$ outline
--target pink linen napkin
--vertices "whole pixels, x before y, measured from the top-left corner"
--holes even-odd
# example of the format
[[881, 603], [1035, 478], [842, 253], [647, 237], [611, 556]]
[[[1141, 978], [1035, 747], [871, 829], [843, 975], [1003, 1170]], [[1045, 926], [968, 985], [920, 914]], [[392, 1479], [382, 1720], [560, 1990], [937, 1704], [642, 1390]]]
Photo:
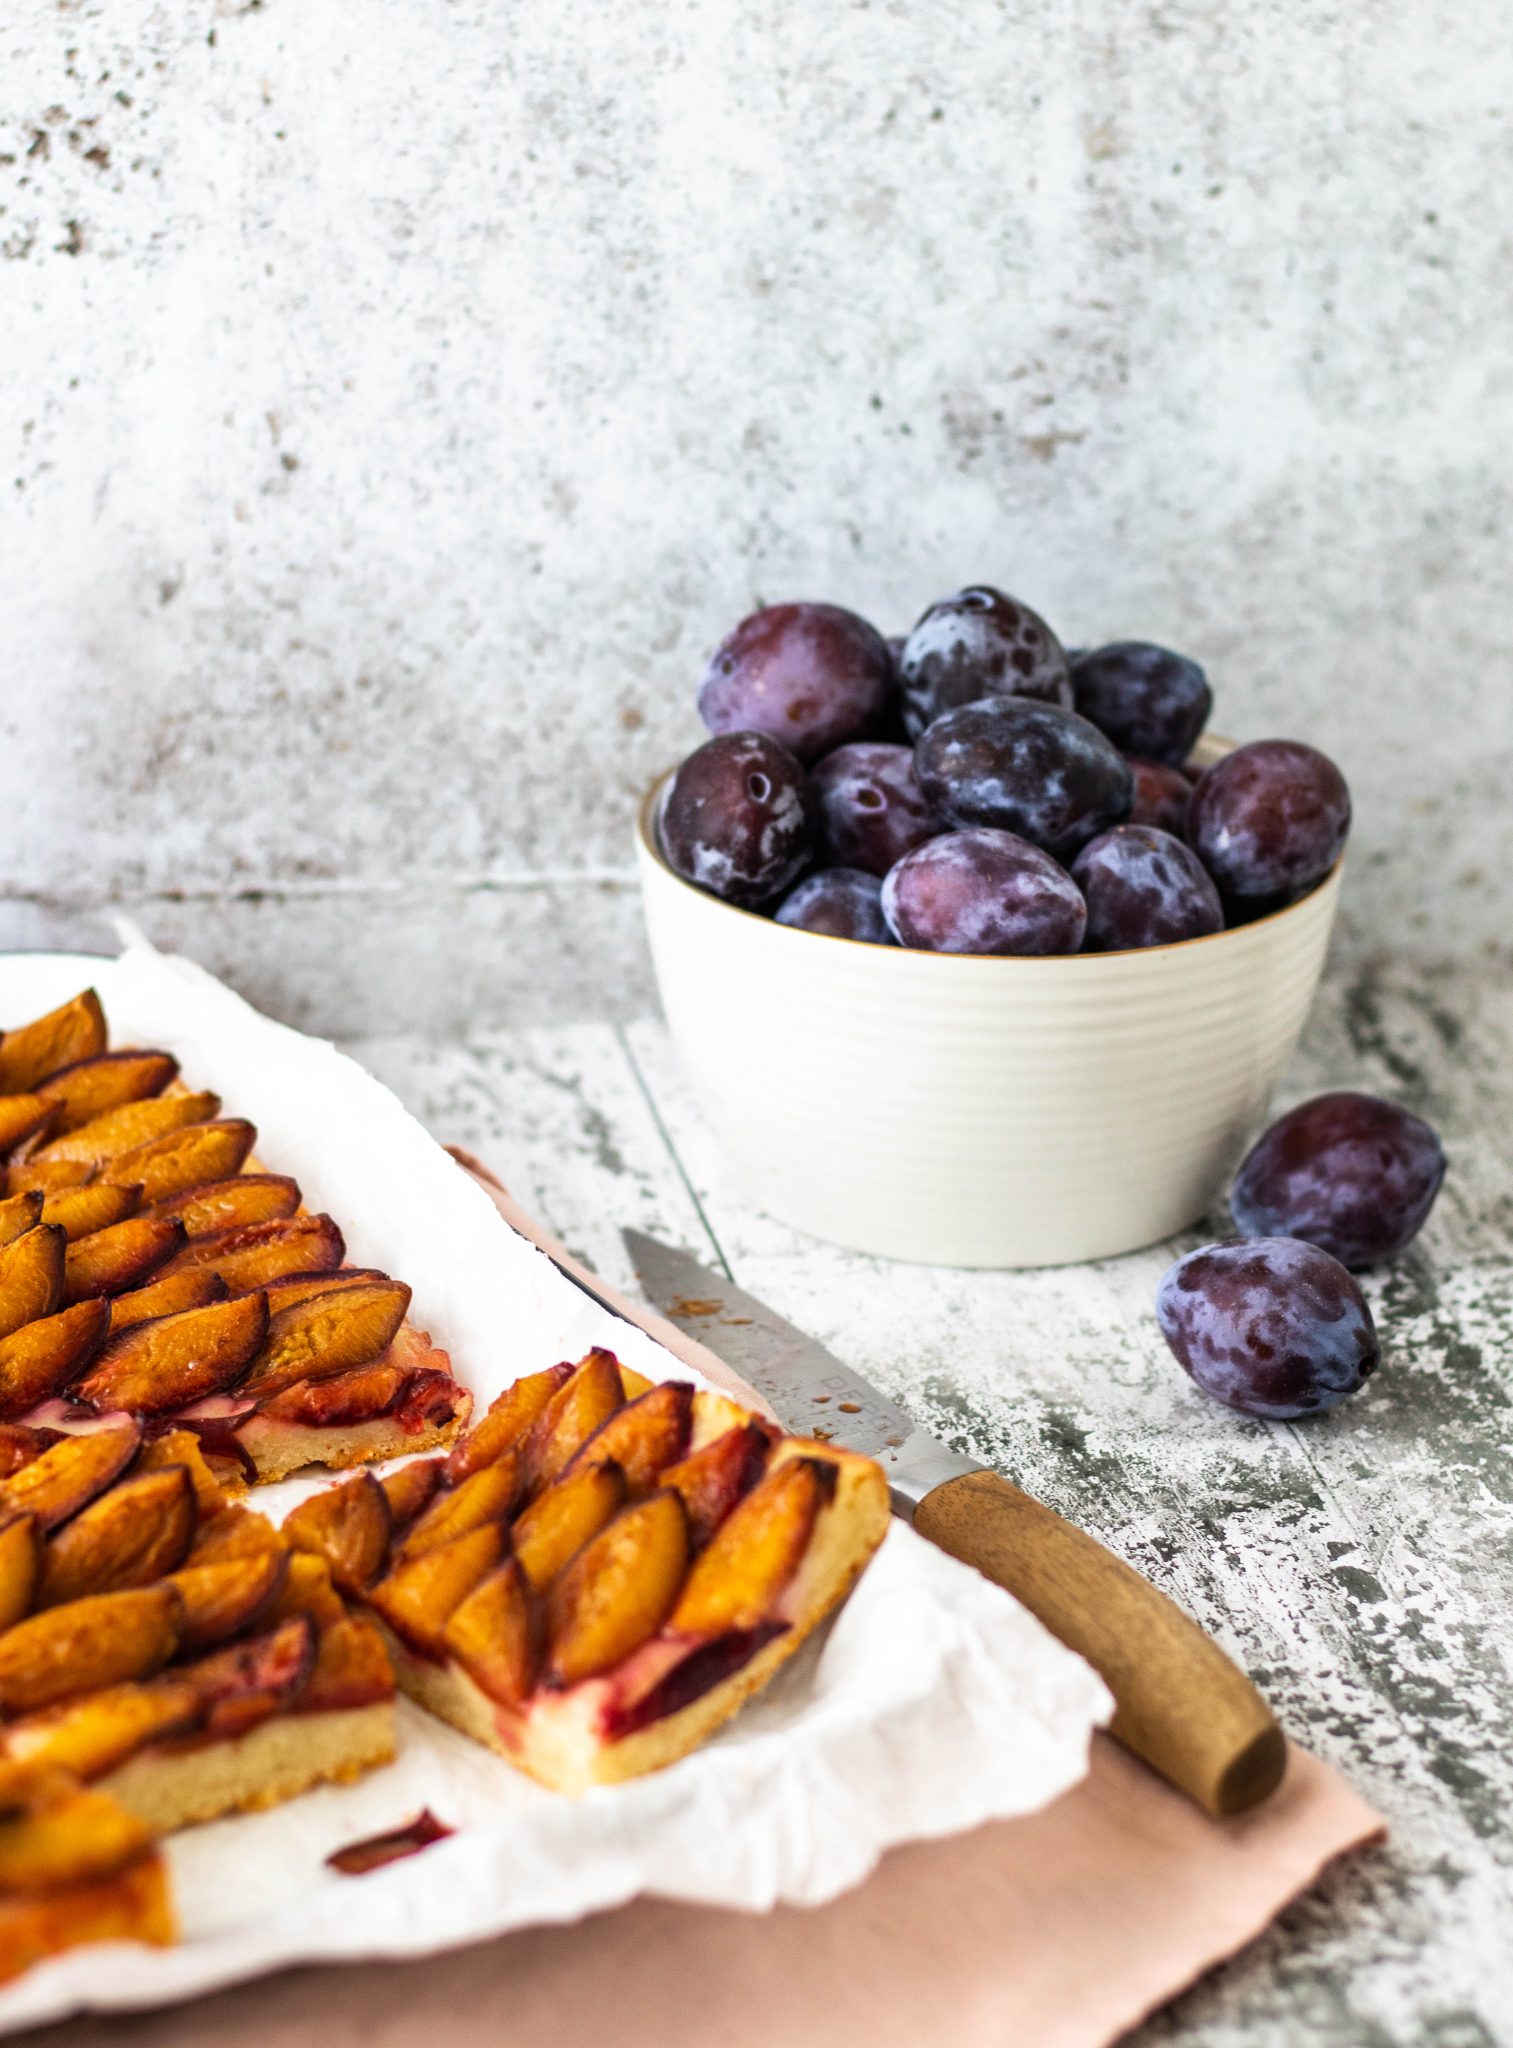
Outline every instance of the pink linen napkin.
[[[1040, 1813], [889, 1853], [866, 1883], [826, 1907], [752, 1915], [645, 1899], [569, 1927], [531, 1929], [433, 1959], [307, 1968], [232, 1989], [167, 2013], [71, 2022], [46, 2033], [47, 2048], [99, 2048], [137, 2039], [158, 2048], [553, 2048], [613, 2042], [615, 2048], [885, 2048], [1101, 2048], [1255, 1936], [1337, 1856], [1383, 1837], [1382, 1821], [1329, 1767], [1293, 1746], [1282, 1788], [1257, 1811], [1224, 1823], [1209, 1819], [1109, 1740], [1097, 1736], [1087, 1779]], [[756, 1398], [721, 1362], [674, 1328], [592, 1279], [596, 1293], [748, 1403]], [[571, 1270], [580, 1271], [478, 1163], [461, 1154], [509, 1220]]]

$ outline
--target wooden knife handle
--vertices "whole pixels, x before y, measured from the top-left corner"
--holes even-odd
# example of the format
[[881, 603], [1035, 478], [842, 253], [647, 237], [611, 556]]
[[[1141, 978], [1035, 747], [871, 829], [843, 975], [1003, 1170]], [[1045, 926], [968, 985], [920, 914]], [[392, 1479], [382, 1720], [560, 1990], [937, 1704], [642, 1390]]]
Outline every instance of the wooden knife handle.
[[1277, 1787], [1285, 1765], [1285, 1741], [1279, 1725], [1255, 1686], [1193, 1620], [1142, 1576], [1095, 1540], [994, 1472], [980, 1471], [951, 1479], [927, 1494], [917, 1507], [913, 1524], [922, 1535], [1013, 1593], [1058, 1638], [1082, 1655], [1101, 1675], [1117, 1702], [1110, 1730], [1124, 1745], [1212, 1814], [1226, 1817], [1255, 1805]]

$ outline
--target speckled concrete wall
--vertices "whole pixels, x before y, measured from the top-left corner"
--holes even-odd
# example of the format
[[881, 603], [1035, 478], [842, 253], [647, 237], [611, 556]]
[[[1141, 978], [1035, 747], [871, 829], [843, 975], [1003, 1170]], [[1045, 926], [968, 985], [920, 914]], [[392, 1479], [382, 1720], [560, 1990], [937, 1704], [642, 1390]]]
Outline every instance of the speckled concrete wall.
[[1071, 640], [1138, 632], [1197, 652], [1216, 678], [1221, 730], [1299, 733], [1338, 753], [1357, 789], [1360, 824], [1343, 945], [1468, 954], [1505, 938], [1513, 735], [1507, 542], [1513, 280], [1507, 230], [1513, 54], [1501, 1], [1005, 0], [999, 6], [616, 0], [10, 0], [0, 32], [0, 441], [9, 455], [0, 591], [0, 942], [90, 942], [114, 902], [300, 1021], [371, 1030], [646, 1001], [627, 842], [635, 793], [695, 736], [689, 689], [707, 645], [757, 599], [828, 594], [894, 628], [961, 580], [994, 579], [1037, 603]]

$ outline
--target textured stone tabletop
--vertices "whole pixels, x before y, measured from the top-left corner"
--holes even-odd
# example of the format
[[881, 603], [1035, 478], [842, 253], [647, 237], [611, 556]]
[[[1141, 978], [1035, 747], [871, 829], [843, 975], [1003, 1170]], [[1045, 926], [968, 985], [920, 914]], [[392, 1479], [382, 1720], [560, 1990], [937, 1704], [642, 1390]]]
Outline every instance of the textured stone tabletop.
[[1384, 1335], [1385, 1365], [1359, 1399], [1302, 1426], [1253, 1423], [1205, 1402], [1165, 1353], [1151, 1315], [1152, 1292], [1172, 1246], [1082, 1268], [973, 1275], [885, 1264], [797, 1237], [741, 1200], [687, 1096], [660, 1023], [592, 1024], [491, 1033], [443, 1046], [409, 1037], [349, 1041], [441, 1138], [477, 1149], [575, 1252], [614, 1283], [633, 1288], [617, 1227], [634, 1223], [715, 1260], [834, 1347], [960, 1446], [990, 1460], [1112, 1545], [1185, 1604], [1258, 1676], [1293, 1733], [1337, 1765], [1392, 1823], [1392, 1844], [1334, 1873], [1250, 1951], [1175, 2003], [1140, 2038], [1230, 2048], [1282, 2041], [1458, 2048], [1513, 2039], [1513, 1897], [1506, 1820], [1513, 1777], [1508, 1656], [1513, 1589], [1513, 1465], [1509, 1461], [1513, 1335], [1513, 984], [1504, 971], [1456, 976], [1372, 964], [1328, 984], [1283, 1101], [1332, 1085], [1359, 1084], [1399, 1098], [1440, 1125], [1451, 1156], [1450, 1178], [1426, 1233], [1397, 1266], [1367, 1282]]

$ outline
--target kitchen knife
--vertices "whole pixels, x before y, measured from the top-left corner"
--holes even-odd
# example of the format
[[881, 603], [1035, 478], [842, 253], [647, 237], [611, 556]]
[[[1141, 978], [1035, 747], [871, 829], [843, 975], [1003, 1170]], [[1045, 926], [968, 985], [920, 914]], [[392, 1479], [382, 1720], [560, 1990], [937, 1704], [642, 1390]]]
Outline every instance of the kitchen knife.
[[827, 1439], [880, 1461], [888, 1475], [894, 1509], [932, 1542], [1002, 1585], [1100, 1673], [1117, 1702], [1110, 1730], [1122, 1743], [1213, 1815], [1228, 1816], [1252, 1807], [1274, 1790], [1284, 1770], [1285, 1741], [1278, 1723], [1254, 1685], [1198, 1625], [1146, 1579], [1091, 1537], [979, 1462], [949, 1449], [819, 1343], [723, 1276], [641, 1232], [626, 1229], [622, 1235], [644, 1291], [654, 1305], [714, 1351], [767, 1400], [786, 1429]]

